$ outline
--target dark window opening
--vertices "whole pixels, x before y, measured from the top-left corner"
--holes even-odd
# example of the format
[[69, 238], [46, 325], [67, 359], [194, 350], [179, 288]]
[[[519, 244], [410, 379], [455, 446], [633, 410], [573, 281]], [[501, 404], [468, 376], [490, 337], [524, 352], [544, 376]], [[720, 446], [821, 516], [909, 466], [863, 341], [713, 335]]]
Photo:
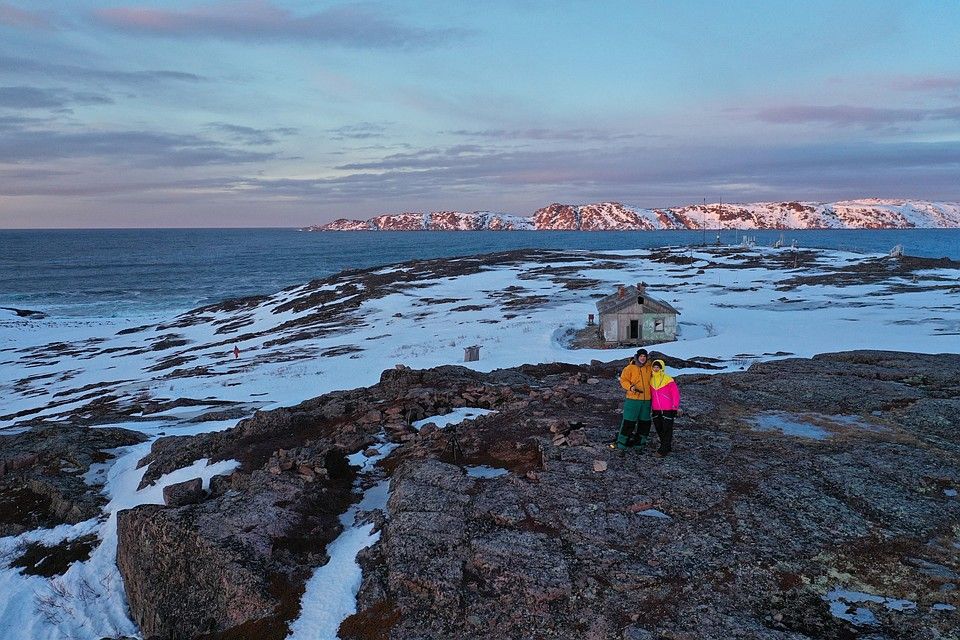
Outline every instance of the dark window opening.
[[657, 318], [654, 322], [654, 331], [661, 332], [665, 331], [665, 320], [661, 318]]
[[639, 320], [630, 320], [630, 324], [629, 335], [630, 339], [639, 339]]

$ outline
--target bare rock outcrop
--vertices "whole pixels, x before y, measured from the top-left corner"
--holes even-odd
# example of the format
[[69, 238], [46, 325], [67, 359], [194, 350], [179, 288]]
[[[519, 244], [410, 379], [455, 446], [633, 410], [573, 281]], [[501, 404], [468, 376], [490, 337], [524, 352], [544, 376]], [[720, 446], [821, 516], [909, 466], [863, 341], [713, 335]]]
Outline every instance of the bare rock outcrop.
[[[229, 431], [186, 439], [162, 439], [153, 446], [150, 470], [172, 470], [202, 457], [241, 460], [238, 471], [211, 481], [210, 494], [195, 504], [140, 507], [120, 514], [118, 558], [133, 613], [146, 635], [167, 638], [283, 638], [297, 613], [305, 578], [326, 561], [325, 547], [341, 530], [338, 517], [358, 496], [345, 454], [364, 451], [380, 436], [399, 445], [379, 466], [392, 477], [387, 508], [366, 516], [380, 528], [380, 541], [359, 554], [364, 576], [356, 613], [341, 624], [340, 638], [440, 639], [453, 638], [771, 638], [946, 638], [956, 628], [960, 563], [957, 558], [960, 474], [956, 398], [960, 396], [960, 356], [861, 351], [757, 364], [740, 373], [677, 375], [684, 401], [671, 456], [617, 452], [607, 446], [618, 424], [622, 391], [613, 379], [624, 362], [525, 366], [483, 374], [460, 367], [387, 370], [373, 388], [324, 395], [288, 409], [260, 413]], [[410, 423], [457, 407], [481, 407], [496, 411], [457, 426], [412, 429]], [[872, 602], [844, 602], [837, 592], [874, 594]], [[868, 610], [874, 621], [865, 626], [846, 614], [859, 607]], [[886, 606], [887, 598], [911, 602], [907, 613]], [[690, 364], [668, 358], [668, 366]]]
[[[535, 470], [518, 469], [494, 479], [472, 479], [442, 450], [398, 452], [405, 460], [393, 477], [392, 492], [381, 540], [361, 556], [365, 573], [357, 614], [342, 624], [341, 638], [362, 638], [374, 628], [390, 639], [515, 637], [656, 638], [943, 638], [955, 627], [960, 561], [955, 553], [960, 517], [957, 415], [953, 399], [960, 395], [960, 356], [851, 352], [765, 363], [738, 374], [679, 376], [687, 413], [679, 420], [675, 453], [662, 461], [652, 455], [616, 454], [605, 446], [616, 424], [618, 391], [611, 385], [589, 385], [580, 375], [555, 376], [521, 415], [506, 411], [482, 418], [458, 433], [467, 469], [491, 453], [534, 441], [539, 452]], [[557, 422], [581, 421], [588, 442], [572, 446], [566, 437], [556, 444]], [[838, 589], [871, 594], [880, 602], [850, 604], [829, 596]], [[864, 626], [843, 615], [866, 606], [875, 622]], [[881, 597], [909, 601], [907, 614], [883, 605]], [[820, 428], [815, 437], [789, 430], [795, 425]], [[767, 416], [788, 431], [768, 430]], [[608, 466], [603, 474], [595, 471], [598, 459]], [[592, 394], [588, 402], [574, 402], [582, 394]], [[418, 442], [409, 449], [428, 448], [429, 442]]]
[[47, 426], [35, 428], [15, 435], [0, 435], [0, 536], [16, 535], [30, 529], [76, 523], [98, 516], [105, 501], [97, 485], [84, 480], [92, 465], [108, 461], [115, 456], [109, 450], [142, 442], [147, 438], [139, 432], [116, 428], [92, 428], [67, 426]]

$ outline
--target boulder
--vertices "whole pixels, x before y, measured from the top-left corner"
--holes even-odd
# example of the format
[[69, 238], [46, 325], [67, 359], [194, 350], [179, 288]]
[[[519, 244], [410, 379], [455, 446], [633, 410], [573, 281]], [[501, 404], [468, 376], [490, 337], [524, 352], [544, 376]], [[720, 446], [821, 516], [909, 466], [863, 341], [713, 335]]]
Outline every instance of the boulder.
[[201, 501], [205, 497], [205, 492], [202, 487], [202, 479], [198, 477], [190, 480], [166, 486], [163, 489], [163, 496], [165, 505], [173, 507], [177, 507], [196, 503]]

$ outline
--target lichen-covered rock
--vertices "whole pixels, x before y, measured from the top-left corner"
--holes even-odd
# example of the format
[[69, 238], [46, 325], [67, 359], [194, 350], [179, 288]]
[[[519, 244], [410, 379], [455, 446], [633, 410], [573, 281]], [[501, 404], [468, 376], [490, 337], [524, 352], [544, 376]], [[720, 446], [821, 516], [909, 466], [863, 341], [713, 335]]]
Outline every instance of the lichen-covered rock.
[[[356, 497], [344, 454], [364, 451], [382, 433], [400, 445], [380, 465], [393, 478], [386, 510], [363, 515], [381, 531], [379, 541], [358, 556], [364, 574], [356, 613], [341, 624], [341, 639], [619, 638], [752, 638], [778, 640], [867, 637], [938, 639], [950, 637], [958, 614], [935, 604], [958, 606], [958, 538], [960, 471], [955, 397], [960, 396], [960, 357], [861, 351], [765, 363], [733, 375], [675, 375], [684, 397], [671, 456], [661, 459], [649, 452], [618, 452], [607, 447], [619, 424], [622, 392], [614, 379], [623, 362], [526, 366], [484, 374], [455, 366], [430, 370], [390, 369], [374, 387], [325, 395], [288, 409], [260, 413], [231, 430], [189, 438], [160, 440], [151, 451], [149, 476], [179, 468], [200, 457], [241, 460], [240, 469], [211, 483], [210, 497], [194, 505], [140, 507], [121, 514], [119, 562], [135, 619], [159, 637], [284, 638], [306, 578], [326, 559], [325, 546], [341, 531], [338, 517]], [[909, 600], [916, 605], [908, 614], [866, 601], [877, 623], [867, 629], [832, 613], [827, 595], [837, 588]], [[496, 412], [445, 429], [410, 429], [410, 422], [464, 406], [483, 406]], [[230, 580], [229, 597], [213, 596], [225, 575]], [[683, 362], [667, 358], [672, 371]]]
[[178, 507], [196, 503], [202, 500], [205, 496], [205, 492], [202, 487], [202, 478], [195, 478], [190, 480], [166, 486], [163, 489], [164, 504], [171, 507]]
[[99, 486], [84, 479], [92, 465], [108, 461], [114, 457], [109, 450], [142, 442], [147, 438], [142, 433], [118, 428], [92, 428], [60, 425], [39, 427], [14, 435], [0, 435], [0, 536], [16, 535], [30, 529], [76, 523], [98, 516], [105, 501]]
[[[960, 379], [960, 356], [855, 352], [766, 363], [737, 374], [676, 376], [683, 391], [685, 414], [678, 420], [672, 455], [662, 460], [648, 453], [617, 453], [606, 446], [616, 429], [621, 391], [615, 386], [565, 381], [566, 389], [547, 375], [535, 405], [544, 417], [504, 410], [477, 420], [457, 433], [465, 463], [491, 463], [491, 453], [534, 443], [539, 453], [535, 470], [519, 469], [495, 479], [473, 480], [435, 459], [452, 460], [442, 432], [395, 453], [405, 460], [394, 476], [383, 538], [360, 558], [365, 571], [357, 615], [343, 623], [341, 638], [362, 638], [357, 623], [388, 611], [386, 637], [397, 640], [436, 638], [762, 638], [775, 639], [880, 637], [949, 638], [957, 613], [931, 607], [938, 602], [958, 606], [951, 579], [960, 569], [954, 546], [959, 543], [960, 500], [947, 494], [960, 484], [956, 455], [960, 439], [950, 397]], [[878, 623], [863, 627], [831, 614], [826, 595], [837, 587], [909, 600], [917, 606], [904, 614], [867, 601]], [[757, 418], [776, 409], [783, 418], [811, 424], [827, 434], [822, 440], [757, 427]], [[584, 444], [570, 447], [571, 433], [555, 425], [583, 423]], [[589, 403], [567, 403], [570, 394], [587, 395]]]

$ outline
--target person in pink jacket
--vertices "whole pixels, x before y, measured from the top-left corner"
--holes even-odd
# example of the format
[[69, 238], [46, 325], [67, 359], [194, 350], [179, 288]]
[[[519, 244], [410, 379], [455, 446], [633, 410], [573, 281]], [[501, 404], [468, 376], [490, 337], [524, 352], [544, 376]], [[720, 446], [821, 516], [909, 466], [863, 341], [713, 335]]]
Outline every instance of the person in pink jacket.
[[666, 372], [664, 360], [654, 360], [652, 364], [651, 389], [651, 398], [652, 420], [659, 439], [659, 446], [657, 454], [662, 457], [668, 455], [672, 449], [672, 445], [674, 421], [680, 410], [680, 393], [677, 384]]

